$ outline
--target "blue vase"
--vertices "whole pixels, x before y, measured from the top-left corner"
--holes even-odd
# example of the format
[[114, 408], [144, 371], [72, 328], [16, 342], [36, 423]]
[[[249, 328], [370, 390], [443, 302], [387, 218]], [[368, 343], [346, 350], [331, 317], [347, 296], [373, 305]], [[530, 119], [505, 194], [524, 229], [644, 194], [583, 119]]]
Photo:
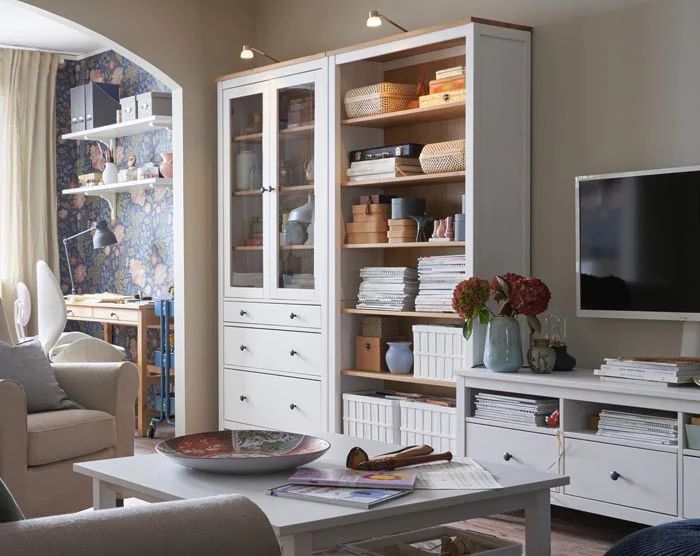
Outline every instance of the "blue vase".
[[390, 372], [394, 374], [406, 374], [410, 373], [413, 363], [413, 354], [410, 348], [412, 342], [404, 341], [398, 341], [396, 342], [387, 342], [389, 347], [386, 353], [385, 358], [387, 366]]
[[507, 317], [495, 317], [490, 320], [487, 328], [484, 355], [484, 365], [490, 370], [496, 372], [516, 372], [523, 366], [523, 360], [520, 327], [518, 322], [515, 318]]

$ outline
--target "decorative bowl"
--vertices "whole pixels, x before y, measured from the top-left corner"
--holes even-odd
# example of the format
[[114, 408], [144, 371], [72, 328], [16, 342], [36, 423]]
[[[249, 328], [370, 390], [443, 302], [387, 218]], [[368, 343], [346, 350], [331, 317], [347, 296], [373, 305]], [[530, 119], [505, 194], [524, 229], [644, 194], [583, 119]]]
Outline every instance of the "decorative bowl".
[[227, 430], [187, 435], [173, 438], [160, 442], [156, 447], [157, 452], [179, 465], [190, 468], [215, 473], [240, 474], [254, 474], [271, 473], [304, 465], [322, 456], [330, 447], [330, 442], [316, 437], [288, 432], [260, 430]]

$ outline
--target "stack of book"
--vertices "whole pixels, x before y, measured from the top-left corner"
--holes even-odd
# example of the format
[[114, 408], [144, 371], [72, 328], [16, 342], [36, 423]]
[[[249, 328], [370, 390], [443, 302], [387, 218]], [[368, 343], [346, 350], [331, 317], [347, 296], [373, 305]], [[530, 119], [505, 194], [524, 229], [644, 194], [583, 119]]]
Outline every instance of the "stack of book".
[[424, 173], [421, 168], [419, 159], [411, 157], [393, 157], [384, 159], [368, 160], [364, 160], [351, 162], [347, 171], [348, 183], [413, 175]]
[[479, 392], [476, 397], [474, 417], [535, 426], [546, 426], [545, 418], [559, 408], [559, 400], [548, 398], [530, 398], [517, 396], [494, 394]]
[[416, 269], [409, 267], [366, 267], [361, 269], [360, 274], [362, 281], [359, 288], [357, 308], [394, 311], [413, 311], [415, 307], [415, 300], [418, 289], [418, 277]]
[[465, 255], [448, 255], [440, 256], [421, 257], [418, 261], [418, 268], [419, 290], [416, 299], [416, 311], [452, 312], [452, 297], [454, 289], [458, 283], [466, 279], [465, 269], [466, 261]]
[[597, 435], [600, 436], [639, 442], [668, 445], [678, 445], [678, 421], [676, 417], [670, 417], [651, 412], [630, 412], [605, 409], [600, 411]]
[[601, 382], [656, 387], [663, 388], [693, 383], [693, 378], [700, 375], [700, 362], [686, 360], [670, 361], [651, 361], [643, 360], [606, 358], [601, 368], [595, 370], [594, 374], [600, 376]]

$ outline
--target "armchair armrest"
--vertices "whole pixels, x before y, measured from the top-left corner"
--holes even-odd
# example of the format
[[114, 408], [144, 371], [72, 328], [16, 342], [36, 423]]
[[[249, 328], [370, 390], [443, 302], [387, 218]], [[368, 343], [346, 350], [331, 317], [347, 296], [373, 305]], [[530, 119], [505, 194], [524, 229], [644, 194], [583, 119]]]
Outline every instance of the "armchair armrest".
[[130, 362], [120, 362], [118, 363], [57, 363], [52, 365], [57, 381], [66, 392], [69, 398], [88, 409], [104, 411], [115, 416], [117, 429], [116, 457], [133, 455], [135, 407], [139, 379], [137, 366]]
[[26, 397], [23, 389], [18, 383], [8, 380], [0, 380], [0, 475], [11, 490], [18, 492], [23, 490], [23, 478], [26, 472], [27, 464], [27, 416]]

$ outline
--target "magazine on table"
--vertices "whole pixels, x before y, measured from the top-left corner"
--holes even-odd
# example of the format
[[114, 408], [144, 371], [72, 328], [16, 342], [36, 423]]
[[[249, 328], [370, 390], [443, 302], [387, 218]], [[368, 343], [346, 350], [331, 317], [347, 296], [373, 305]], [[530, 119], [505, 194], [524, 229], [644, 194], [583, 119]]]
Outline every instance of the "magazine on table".
[[392, 500], [410, 493], [409, 490], [376, 489], [364, 488], [341, 488], [321, 486], [312, 486], [288, 484], [265, 491], [271, 496], [295, 499], [369, 509], [376, 505]]
[[417, 476], [417, 471], [361, 471], [348, 469], [332, 468], [300, 467], [289, 479], [289, 483], [300, 485], [312, 485], [338, 487], [367, 488], [401, 490], [412, 490]]

